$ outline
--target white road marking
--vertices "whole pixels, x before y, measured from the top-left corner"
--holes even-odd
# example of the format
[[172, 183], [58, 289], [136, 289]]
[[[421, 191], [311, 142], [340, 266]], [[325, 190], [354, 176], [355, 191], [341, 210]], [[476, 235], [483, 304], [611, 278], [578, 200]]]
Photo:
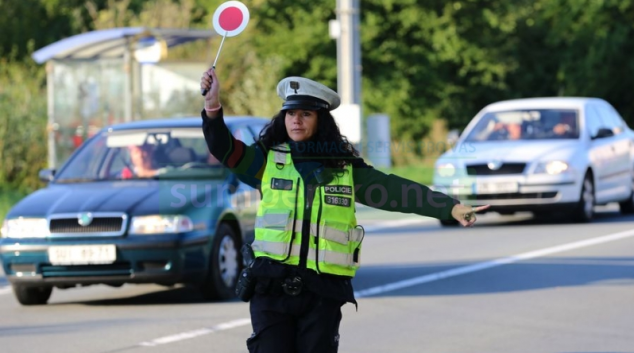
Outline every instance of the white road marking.
[[153, 340], [140, 343], [139, 346], [151, 347], [175, 342], [193, 338], [209, 334], [243, 326], [251, 324], [250, 318], [246, 318], [242, 319], [235, 320], [217, 325], [209, 328], [204, 328], [196, 330], [181, 333], [169, 336], [158, 338]]
[[[634, 236], [634, 230], [630, 230], [589, 239], [524, 253], [512, 256], [461, 267], [454, 269], [418, 277], [407, 280], [400, 281], [355, 292], [355, 298], [361, 298], [410, 287], [447, 278], [483, 270], [495, 267], [552, 254], [609, 242], [631, 237]], [[243, 326], [250, 324], [250, 318], [244, 318], [220, 324], [211, 328], [205, 328], [182, 333], [157, 339], [139, 344], [141, 346], [153, 346], [180, 341], [208, 334]]]
[[440, 272], [391, 283], [362, 290], [355, 292], [355, 298], [361, 298], [406, 288], [447, 278], [483, 270], [499, 266], [548, 255], [591, 246], [627, 238], [634, 236], [634, 230], [630, 230], [622, 232], [615, 233], [595, 238], [575, 242], [552, 247], [520, 254], [512, 256], [474, 264]]
[[[634, 236], [634, 230], [630, 230], [585, 240], [533, 251], [453, 269], [370, 288], [355, 292], [355, 298], [361, 298], [406, 288], [447, 278], [475, 272], [495, 267], [566, 251], [582, 248], [627, 238]], [[150, 347], [172, 343], [248, 325], [251, 323], [250, 318], [243, 318], [215, 325], [211, 327], [194, 330], [139, 343], [137, 346]], [[366, 228], [366, 232], [384, 228], [409, 225], [428, 221], [428, 219], [419, 220], [403, 220], [386, 222], [380, 225]], [[10, 293], [10, 287], [0, 287], [0, 294]]]

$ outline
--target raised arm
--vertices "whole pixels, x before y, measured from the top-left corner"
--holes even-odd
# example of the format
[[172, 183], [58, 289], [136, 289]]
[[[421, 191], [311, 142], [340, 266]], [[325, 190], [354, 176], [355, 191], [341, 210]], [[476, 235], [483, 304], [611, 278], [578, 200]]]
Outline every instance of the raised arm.
[[205, 104], [201, 116], [203, 120], [202, 127], [206, 142], [210, 153], [224, 165], [232, 170], [238, 177], [242, 181], [253, 187], [259, 187], [264, 169], [266, 157], [266, 153], [259, 145], [255, 144], [249, 146], [234, 137], [225, 123], [223, 117], [223, 110], [219, 100], [219, 87], [220, 85], [214, 70], [210, 69], [204, 73], [201, 79], [201, 88], [209, 90], [205, 98]]

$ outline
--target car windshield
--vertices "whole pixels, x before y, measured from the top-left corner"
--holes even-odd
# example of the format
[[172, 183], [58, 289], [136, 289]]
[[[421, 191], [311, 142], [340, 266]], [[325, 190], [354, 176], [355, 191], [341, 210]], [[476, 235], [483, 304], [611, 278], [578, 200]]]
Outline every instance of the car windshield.
[[224, 166], [209, 153], [202, 131], [198, 129], [177, 128], [179, 129], [143, 130], [137, 130], [102, 132], [90, 140], [71, 157], [69, 161], [56, 176], [55, 182], [83, 182], [128, 179], [166, 179], [219, 178], [225, 175]]
[[579, 134], [578, 111], [569, 109], [532, 109], [530, 110], [515, 110], [486, 113], [477, 123], [465, 139], [465, 141], [472, 142], [489, 141], [512, 140], [532, 140], [555, 139], [579, 139]]

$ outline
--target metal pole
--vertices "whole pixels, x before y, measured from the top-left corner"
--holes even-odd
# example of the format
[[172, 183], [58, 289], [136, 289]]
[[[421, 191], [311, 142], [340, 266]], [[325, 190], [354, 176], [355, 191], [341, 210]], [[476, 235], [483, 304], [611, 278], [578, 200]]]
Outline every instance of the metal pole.
[[352, 52], [353, 57], [352, 61], [353, 69], [353, 102], [360, 105], [362, 104], [361, 97], [361, 82], [362, 72], [361, 53], [360, 30], [361, 23], [360, 20], [360, 0], [353, 0], [352, 21], [352, 45], [353, 49]]
[[132, 106], [133, 105], [132, 98], [132, 81], [131, 74], [133, 62], [132, 63], [131, 45], [129, 37], [126, 37], [126, 43], [124, 47], [123, 63], [124, 75], [124, 89], [123, 93], [124, 97], [124, 121], [128, 122], [132, 120], [133, 109]]
[[337, 20], [340, 26], [340, 35], [337, 41], [338, 71], [338, 91], [341, 97], [341, 104], [361, 104], [361, 52], [359, 36], [360, 19], [359, 12], [359, 0], [337, 0]]
[[357, 107], [355, 115], [350, 117], [357, 127], [351, 130], [356, 132], [358, 141], [355, 143], [355, 147], [360, 151], [362, 155], [366, 155], [362, 142], [364, 134], [361, 103], [361, 51], [359, 31], [360, 31], [360, 17], [359, 0], [337, 0], [337, 21], [339, 29], [337, 40], [338, 92], [340, 94], [342, 106]]
[[51, 60], [46, 63], [47, 81], [47, 101], [48, 135], [48, 168], [56, 168], [56, 149], [55, 136], [58, 130], [55, 120], [54, 107], [54, 101], [55, 97], [54, 92], [54, 61]]

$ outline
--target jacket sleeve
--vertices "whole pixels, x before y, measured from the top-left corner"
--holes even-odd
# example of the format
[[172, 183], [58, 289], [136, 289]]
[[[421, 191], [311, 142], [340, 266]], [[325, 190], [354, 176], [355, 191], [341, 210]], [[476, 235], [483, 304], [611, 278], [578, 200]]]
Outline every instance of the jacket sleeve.
[[215, 119], [209, 119], [203, 109], [201, 113], [202, 120], [202, 129], [210, 153], [225, 166], [231, 170], [241, 181], [255, 188], [259, 188], [266, 163], [266, 154], [263, 149], [257, 142], [248, 146], [243, 142], [234, 137], [224, 121], [222, 108]]
[[451, 212], [453, 208], [459, 201], [443, 193], [434, 191], [426, 186], [408, 179], [403, 178], [393, 174], [386, 174], [373, 168], [367, 164], [360, 157], [352, 161], [355, 187], [356, 201], [362, 204], [375, 208], [388, 211], [416, 214], [445, 220], [452, 219]]

